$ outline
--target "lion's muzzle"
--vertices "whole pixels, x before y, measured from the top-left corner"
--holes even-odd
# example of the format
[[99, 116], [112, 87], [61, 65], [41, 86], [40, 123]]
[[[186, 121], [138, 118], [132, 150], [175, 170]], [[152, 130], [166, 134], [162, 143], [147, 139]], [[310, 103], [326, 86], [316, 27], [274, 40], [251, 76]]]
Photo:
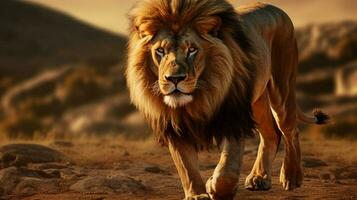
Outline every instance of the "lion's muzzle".
[[162, 83], [160, 87], [162, 92], [164, 96], [164, 100], [165, 104], [173, 108], [180, 107], [184, 106], [189, 103], [193, 100], [192, 94], [193, 90], [188, 86], [192, 85], [187, 81], [187, 75], [183, 74], [176, 74], [174, 75], [166, 75], [165, 77], [165, 81], [163, 82]]

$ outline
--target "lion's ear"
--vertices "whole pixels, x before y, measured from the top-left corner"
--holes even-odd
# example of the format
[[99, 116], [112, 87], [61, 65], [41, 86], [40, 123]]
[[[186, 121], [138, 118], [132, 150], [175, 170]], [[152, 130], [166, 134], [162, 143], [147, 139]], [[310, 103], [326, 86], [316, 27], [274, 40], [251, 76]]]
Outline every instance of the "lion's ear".
[[218, 32], [221, 26], [222, 22], [221, 18], [217, 16], [211, 16], [211, 17], [203, 19], [204, 20], [199, 20], [196, 25], [197, 28], [199, 33], [204, 34], [212, 34], [213, 36], [217, 36], [218, 34]]
[[142, 38], [149, 36], [154, 36], [156, 33], [157, 28], [157, 24], [155, 24], [149, 21], [144, 21], [140, 23], [136, 26], [136, 28], [138, 33], [141, 39]]

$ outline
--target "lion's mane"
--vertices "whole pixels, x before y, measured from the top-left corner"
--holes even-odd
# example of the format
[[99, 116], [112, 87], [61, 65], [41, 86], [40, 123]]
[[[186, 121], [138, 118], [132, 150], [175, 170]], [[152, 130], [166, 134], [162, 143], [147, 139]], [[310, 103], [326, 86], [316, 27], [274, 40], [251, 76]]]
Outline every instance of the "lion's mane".
[[[254, 122], [252, 118], [251, 104], [253, 81], [251, 65], [249, 61], [253, 53], [249, 41], [244, 32], [244, 28], [241, 24], [240, 17], [229, 3], [224, 0], [143, 0], [130, 12], [131, 26], [127, 67], [126, 72], [127, 83], [133, 103], [144, 115], [156, 134], [160, 142], [167, 143], [169, 138], [174, 139], [181, 139], [198, 145], [202, 147], [212, 143], [214, 138], [219, 143], [223, 137], [238, 138], [251, 134], [254, 127]], [[201, 36], [212, 43], [212, 48], [206, 50], [209, 55], [204, 62], [207, 67], [199, 79], [205, 83], [204, 89], [194, 91], [194, 101], [184, 107], [173, 109], [164, 104], [162, 95], [153, 92], [153, 87], [158, 78], [151, 70], [154, 64], [150, 52], [150, 42], [158, 31], [164, 28], [170, 28], [181, 29], [189, 26], [198, 29], [211, 22], [212, 17], [220, 17], [222, 24], [216, 33]]]

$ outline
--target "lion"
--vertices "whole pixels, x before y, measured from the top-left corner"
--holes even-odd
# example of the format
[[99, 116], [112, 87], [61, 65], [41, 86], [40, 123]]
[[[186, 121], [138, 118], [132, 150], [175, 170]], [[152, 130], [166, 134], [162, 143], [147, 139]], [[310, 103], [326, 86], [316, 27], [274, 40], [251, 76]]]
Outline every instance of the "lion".
[[[286, 191], [301, 186], [303, 178], [299, 140], [298, 122], [322, 124], [327, 122], [328, 116], [317, 110], [313, 116], [304, 114], [297, 105], [295, 90], [298, 61], [298, 52], [293, 23], [287, 14], [275, 6], [261, 3], [235, 10], [227, 0], [142, 0], [130, 13], [131, 25], [126, 78], [132, 102], [145, 117], [160, 142], [168, 147], [181, 180], [186, 200], [193, 199], [232, 199], [236, 192], [243, 155], [245, 138], [258, 132], [260, 136], [260, 144], [256, 160], [251, 172], [246, 179], [245, 187], [250, 190], [267, 190], [271, 188], [271, 179], [272, 165], [282, 135], [285, 146], [285, 154], [279, 180]], [[215, 144], [219, 146], [222, 152], [219, 162], [212, 175], [205, 184], [199, 172], [198, 152]]]

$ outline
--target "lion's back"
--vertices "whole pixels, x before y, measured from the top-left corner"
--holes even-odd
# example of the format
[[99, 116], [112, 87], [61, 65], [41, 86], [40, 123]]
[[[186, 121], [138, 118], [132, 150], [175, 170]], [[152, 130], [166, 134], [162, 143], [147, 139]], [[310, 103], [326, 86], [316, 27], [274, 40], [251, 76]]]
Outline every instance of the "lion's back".
[[237, 8], [237, 12], [239, 13], [242, 18], [242, 22], [248, 27], [252, 28], [264, 37], [271, 37], [265, 39], [272, 39], [278, 35], [290, 35], [294, 33], [294, 27], [292, 22], [290, 18], [284, 11], [277, 7], [270, 4], [262, 3], [249, 4], [251, 5], [242, 6]]
[[289, 16], [284, 11], [277, 7], [269, 4], [259, 3], [254, 4], [238, 8], [237, 11], [240, 15], [243, 23], [246, 29], [246, 33], [250, 38], [256, 54], [256, 60], [252, 63], [255, 63], [256, 74], [256, 78], [254, 90], [254, 99], [257, 99], [264, 90], [271, 77], [278, 84], [285, 82], [292, 75], [296, 68], [298, 55], [294, 28], [293, 24]]

